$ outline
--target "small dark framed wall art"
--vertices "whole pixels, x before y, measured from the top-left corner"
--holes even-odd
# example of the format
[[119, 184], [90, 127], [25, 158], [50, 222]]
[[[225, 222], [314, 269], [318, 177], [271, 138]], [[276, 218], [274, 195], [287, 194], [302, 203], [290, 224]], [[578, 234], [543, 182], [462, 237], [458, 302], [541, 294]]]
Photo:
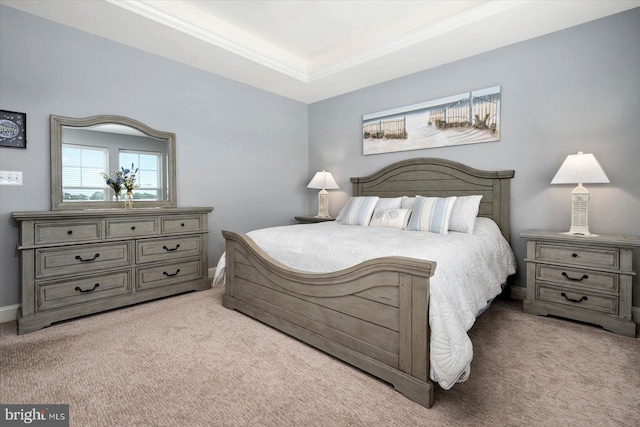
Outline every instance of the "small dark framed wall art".
[[26, 114], [24, 113], [2, 110], [0, 110], [0, 147], [25, 148], [27, 140], [26, 135]]

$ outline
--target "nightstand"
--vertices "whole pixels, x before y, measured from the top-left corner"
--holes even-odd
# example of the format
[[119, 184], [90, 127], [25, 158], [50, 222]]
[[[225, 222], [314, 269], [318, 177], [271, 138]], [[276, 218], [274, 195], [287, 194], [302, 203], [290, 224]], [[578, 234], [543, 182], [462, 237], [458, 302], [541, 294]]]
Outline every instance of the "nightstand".
[[632, 337], [636, 336], [636, 325], [632, 318], [632, 278], [635, 274], [632, 267], [632, 251], [640, 246], [640, 238], [633, 236], [611, 235], [586, 236], [572, 235], [546, 231], [527, 231], [520, 234], [527, 242], [526, 272], [527, 280], [527, 297], [523, 304], [523, 312], [539, 315], [553, 315], [599, 325], [608, 330]]
[[296, 216], [295, 218], [298, 223], [305, 224], [324, 222], [330, 221], [334, 221], [336, 217], [327, 217], [305, 216]]

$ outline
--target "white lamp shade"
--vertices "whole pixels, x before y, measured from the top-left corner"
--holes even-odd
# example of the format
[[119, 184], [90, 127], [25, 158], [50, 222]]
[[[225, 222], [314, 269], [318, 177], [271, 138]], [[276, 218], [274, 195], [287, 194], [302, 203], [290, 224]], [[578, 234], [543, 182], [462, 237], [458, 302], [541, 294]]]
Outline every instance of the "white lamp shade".
[[326, 172], [325, 170], [316, 173], [306, 188], [315, 189], [340, 189], [337, 183], [330, 172]]
[[552, 180], [550, 184], [561, 184], [606, 183], [610, 182], [607, 176], [601, 167], [594, 155], [589, 153], [585, 154], [579, 152], [578, 154], [568, 155]]

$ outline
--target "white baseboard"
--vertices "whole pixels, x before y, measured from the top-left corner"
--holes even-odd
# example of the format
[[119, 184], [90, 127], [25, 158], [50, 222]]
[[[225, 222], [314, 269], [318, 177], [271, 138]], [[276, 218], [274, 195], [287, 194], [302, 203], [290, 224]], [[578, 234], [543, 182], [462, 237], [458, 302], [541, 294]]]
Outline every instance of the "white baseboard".
[[20, 304], [17, 304], [13, 305], [1, 307], [0, 308], [0, 323], [2, 323], [12, 321], [17, 319], [17, 314], [19, 307], [20, 309]]

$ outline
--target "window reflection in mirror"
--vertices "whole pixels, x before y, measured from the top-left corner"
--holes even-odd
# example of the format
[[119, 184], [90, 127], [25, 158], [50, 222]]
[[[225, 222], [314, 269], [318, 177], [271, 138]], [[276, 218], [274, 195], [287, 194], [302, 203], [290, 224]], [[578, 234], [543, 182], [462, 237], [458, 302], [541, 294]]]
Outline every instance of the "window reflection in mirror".
[[[166, 164], [161, 160], [167, 157], [167, 146], [161, 141], [144, 134], [131, 127], [115, 124], [81, 128], [62, 127], [62, 179], [63, 201], [69, 202], [80, 201], [101, 201], [112, 200], [115, 195], [114, 189], [107, 186], [102, 174], [115, 178], [117, 172], [123, 169], [136, 170], [136, 188], [134, 192], [134, 200], [142, 200], [151, 201], [166, 200]], [[124, 197], [124, 186], [119, 196]]]

